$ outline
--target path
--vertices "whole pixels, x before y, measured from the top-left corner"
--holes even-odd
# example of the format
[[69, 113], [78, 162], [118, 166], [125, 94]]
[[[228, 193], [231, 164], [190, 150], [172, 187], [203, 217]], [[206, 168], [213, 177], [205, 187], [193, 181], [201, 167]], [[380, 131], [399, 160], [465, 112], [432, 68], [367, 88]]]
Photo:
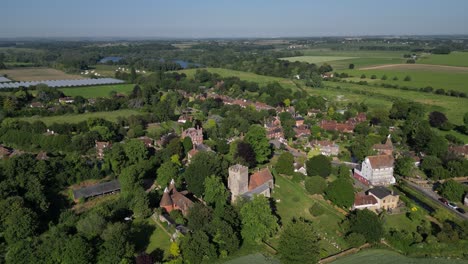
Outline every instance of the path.
[[156, 217], [156, 214], [153, 214], [151, 217], [151, 218], [164, 232], [168, 235], [171, 240], [172, 238], [172, 236], [159, 221]]

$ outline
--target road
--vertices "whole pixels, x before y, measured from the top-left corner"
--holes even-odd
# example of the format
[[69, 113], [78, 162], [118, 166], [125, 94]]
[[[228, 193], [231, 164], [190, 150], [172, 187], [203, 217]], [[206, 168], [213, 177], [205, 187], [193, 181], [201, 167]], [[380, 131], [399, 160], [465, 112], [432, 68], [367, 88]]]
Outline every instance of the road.
[[453, 212], [461, 218], [465, 220], [468, 220], [468, 216], [467, 214], [463, 214], [453, 209], [439, 201], [441, 197], [431, 189], [427, 188], [420, 187], [420, 186], [412, 182], [405, 179], [404, 180], [410, 187], [423, 194], [427, 197], [434, 201], [435, 203], [439, 204], [444, 207], [448, 210]]

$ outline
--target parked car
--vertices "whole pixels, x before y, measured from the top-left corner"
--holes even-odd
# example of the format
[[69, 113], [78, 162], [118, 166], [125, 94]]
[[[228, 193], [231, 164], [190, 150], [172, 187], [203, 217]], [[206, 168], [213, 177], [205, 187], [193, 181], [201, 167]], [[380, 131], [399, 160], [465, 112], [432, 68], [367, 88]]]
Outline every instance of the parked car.
[[444, 198], [439, 198], [439, 201], [446, 205], [448, 205], [449, 202], [447, 202], [449, 201]]
[[462, 208], [458, 207], [456, 210], [461, 213], [464, 214], [467, 212]]
[[449, 207], [456, 210], [458, 207], [455, 203], [451, 202], [449, 202], [448, 205]]

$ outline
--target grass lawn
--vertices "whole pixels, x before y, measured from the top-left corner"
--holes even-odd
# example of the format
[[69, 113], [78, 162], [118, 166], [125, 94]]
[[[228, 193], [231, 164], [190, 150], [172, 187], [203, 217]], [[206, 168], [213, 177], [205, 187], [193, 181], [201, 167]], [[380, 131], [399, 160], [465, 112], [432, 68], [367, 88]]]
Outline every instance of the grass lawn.
[[422, 56], [418, 61], [417, 59], [417, 63], [426, 64], [446, 65], [453, 66], [468, 67], [468, 52], [450, 52], [452, 53], [446, 55], [440, 54], [429, 54], [425, 56]]
[[64, 88], [59, 88], [66, 96], [70, 96], [72, 97], [77, 96], [81, 96], [85, 98], [110, 97], [110, 92], [114, 91], [118, 93], [122, 93], [127, 95], [133, 90], [134, 84], [119, 84], [115, 85], [111, 85], [91, 86], [86, 87]]
[[[323, 239], [319, 242], [321, 250], [321, 258], [335, 254], [347, 248], [346, 243], [340, 235], [340, 223], [346, 217], [335, 209], [325, 201], [307, 194], [304, 188], [298, 183], [296, 183], [283, 176], [280, 175], [275, 177], [275, 186], [276, 186], [272, 195], [275, 200], [280, 200], [276, 204], [277, 210], [283, 225], [288, 224], [292, 218], [297, 218], [302, 217], [306, 219], [311, 220], [319, 235]], [[319, 203], [326, 211], [323, 215], [316, 217], [312, 216], [309, 212], [309, 208], [315, 203]], [[278, 236], [269, 241], [275, 248], [278, 244]], [[331, 243], [335, 242], [340, 248], [337, 248]]]
[[[277, 77], [266, 76], [248, 72], [231, 70], [222, 68], [203, 68], [212, 73], [216, 73], [223, 77], [230, 77], [234, 76], [246, 81], [257, 82], [260, 86], [264, 86], [270, 83], [275, 82], [280, 83], [283, 87], [292, 89], [293, 91], [297, 89], [297, 87], [293, 81], [289, 79]], [[189, 78], [193, 78], [194, 75], [197, 69], [186, 69], [178, 71], [181, 73], [185, 73]]]
[[132, 115], [138, 115], [142, 113], [135, 110], [124, 109], [122, 110], [113, 111], [107, 112], [92, 112], [80, 114], [69, 114], [57, 116], [38, 117], [38, 116], [18, 118], [16, 119], [29, 122], [41, 121], [48, 125], [55, 123], [77, 123], [88, 120], [90, 118], [102, 118], [116, 123], [118, 117], [128, 117]]
[[[401, 213], [403, 214], [386, 215], [385, 218], [384, 226], [386, 230], [390, 230], [392, 228], [399, 230], [416, 231], [418, 222], [412, 221], [407, 217], [405, 213]], [[421, 210], [423, 209], [418, 209]]]
[[[169, 249], [171, 244], [170, 239], [167, 233], [166, 233], [157, 225], [156, 225], [152, 219], [147, 219], [147, 221], [145, 225], [150, 227], [149, 229], [146, 227], [147, 230], [153, 232], [150, 232], [149, 241], [146, 241], [148, 246], [146, 248], [145, 252], [149, 254], [150, 254], [158, 250], [162, 250], [163, 251], [165, 255], [169, 254]], [[142, 232], [142, 237], [147, 237], [148, 233], [146, 233], [146, 234]]]
[[447, 264], [468, 263], [464, 260], [445, 259], [439, 258], [410, 258], [389, 250], [379, 249], [368, 249], [355, 254], [341, 258], [331, 263], [334, 264], [358, 264], [367, 263], [390, 264], [395, 264], [393, 263], [404, 264]]
[[226, 264], [243, 264], [247, 263], [258, 264], [279, 264], [280, 262], [279, 260], [269, 257], [263, 255], [259, 253], [254, 253], [256, 254], [252, 254], [240, 257], [224, 262]]

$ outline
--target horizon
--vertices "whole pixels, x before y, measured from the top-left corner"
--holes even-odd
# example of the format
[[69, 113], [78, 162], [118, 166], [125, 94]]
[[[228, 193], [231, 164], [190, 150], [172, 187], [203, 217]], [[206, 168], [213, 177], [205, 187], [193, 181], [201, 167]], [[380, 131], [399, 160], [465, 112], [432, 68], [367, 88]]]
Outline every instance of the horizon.
[[29, 38], [131, 38], [192, 39], [285, 38], [342, 37], [386, 36], [423, 36], [468, 35], [468, 17], [465, 12], [468, 8], [468, 1], [456, 0], [447, 3], [440, 0], [416, 0], [409, 3], [402, 0], [397, 0], [389, 4], [382, 1], [363, 0], [358, 3], [341, 2], [337, 0], [322, 2], [299, 0], [286, 2], [259, 0], [220, 3], [214, 0], [192, 3], [186, 0], [163, 3], [145, 0], [130, 3], [122, 0], [114, 1], [100, 1], [96, 3], [90, 0], [83, 0], [78, 3], [66, 2], [21, 0], [5, 2], [2, 7], [4, 13], [0, 18], [0, 39]]

